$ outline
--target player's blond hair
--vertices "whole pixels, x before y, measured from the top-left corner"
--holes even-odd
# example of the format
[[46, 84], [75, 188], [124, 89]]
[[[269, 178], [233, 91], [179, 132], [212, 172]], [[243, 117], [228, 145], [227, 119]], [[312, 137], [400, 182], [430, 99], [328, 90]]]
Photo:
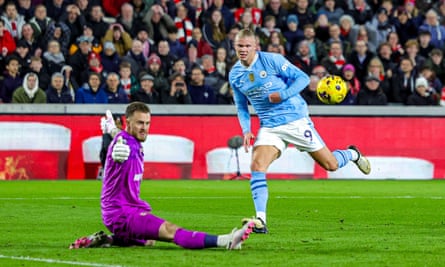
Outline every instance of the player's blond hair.
[[237, 40], [243, 38], [255, 38], [255, 33], [249, 29], [243, 29], [239, 31], [235, 38], [235, 40]]

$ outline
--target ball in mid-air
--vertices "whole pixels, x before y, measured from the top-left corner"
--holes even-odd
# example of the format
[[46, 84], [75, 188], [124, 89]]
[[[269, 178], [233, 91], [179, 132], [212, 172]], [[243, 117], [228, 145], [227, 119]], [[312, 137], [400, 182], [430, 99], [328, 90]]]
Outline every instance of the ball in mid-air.
[[348, 88], [345, 81], [339, 76], [333, 75], [328, 75], [320, 80], [317, 86], [316, 91], [317, 96], [320, 101], [325, 104], [337, 104], [343, 101], [346, 96], [348, 92]]

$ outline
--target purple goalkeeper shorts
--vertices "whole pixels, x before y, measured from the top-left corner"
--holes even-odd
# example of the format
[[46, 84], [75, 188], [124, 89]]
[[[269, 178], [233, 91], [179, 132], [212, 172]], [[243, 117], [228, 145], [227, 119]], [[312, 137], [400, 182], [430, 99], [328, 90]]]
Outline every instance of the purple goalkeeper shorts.
[[158, 240], [159, 234], [159, 227], [163, 224], [165, 220], [154, 215], [150, 212], [146, 211], [136, 211], [124, 213], [117, 217], [114, 221], [109, 230], [115, 235], [117, 243], [119, 243], [115, 245], [127, 246], [134, 245], [144, 245], [147, 240]]

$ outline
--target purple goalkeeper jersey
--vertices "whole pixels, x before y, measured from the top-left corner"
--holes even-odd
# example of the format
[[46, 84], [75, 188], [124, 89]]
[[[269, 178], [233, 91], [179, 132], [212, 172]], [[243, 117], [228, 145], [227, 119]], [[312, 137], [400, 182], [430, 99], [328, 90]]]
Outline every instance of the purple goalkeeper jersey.
[[[135, 212], [151, 211], [150, 205], [146, 202], [140, 199], [140, 185], [143, 179], [144, 167], [144, 156], [142, 144], [134, 137], [129, 134], [125, 131], [121, 131], [114, 138], [109, 147], [106, 159], [102, 189], [101, 200], [102, 219], [106, 227], [110, 229], [110, 227], [120, 215]], [[113, 147], [120, 135], [130, 148], [130, 154], [128, 159], [122, 163], [114, 162], [111, 156]]]

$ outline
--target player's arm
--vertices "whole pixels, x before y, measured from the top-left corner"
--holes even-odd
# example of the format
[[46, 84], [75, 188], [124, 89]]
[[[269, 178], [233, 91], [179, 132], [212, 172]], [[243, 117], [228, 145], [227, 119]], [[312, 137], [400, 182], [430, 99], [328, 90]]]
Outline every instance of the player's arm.
[[[112, 153], [112, 157], [115, 162], [123, 162], [128, 159], [130, 152], [130, 148], [123, 140], [120, 136], [116, 143], [113, 147]], [[100, 123], [101, 129], [104, 135], [105, 134], [110, 134], [112, 138], [113, 137], [118, 133], [120, 132], [120, 129], [116, 127], [116, 125], [112, 114], [110, 110], [107, 110], [106, 113], [105, 117], [102, 117]], [[105, 148], [107, 152], [107, 150], [109, 149]]]
[[288, 87], [284, 90], [279, 91], [279, 99], [277, 95], [272, 95], [269, 97], [272, 103], [280, 102], [289, 98], [297, 95], [307, 87], [310, 81], [309, 76], [304, 72], [291, 63], [282, 56], [276, 57], [276, 62], [273, 62], [274, 66], [273, 66], [279, 75], [284, 78], [286, 83], [288, 83]]
[[239, 122], [242, 129], [243, 135], [244, 136], [243, 141], [243, 145], [245, 149], [246, 153], [247, 152], [251, 145], [251, 141], [256, 137], [251, 133], [251, 125], [250, 114], [248, 108], [248, 98], [232, 85], [230, 86], [233, 88], [234, 96], [234, 101], [237, 108], [237, 113]]

